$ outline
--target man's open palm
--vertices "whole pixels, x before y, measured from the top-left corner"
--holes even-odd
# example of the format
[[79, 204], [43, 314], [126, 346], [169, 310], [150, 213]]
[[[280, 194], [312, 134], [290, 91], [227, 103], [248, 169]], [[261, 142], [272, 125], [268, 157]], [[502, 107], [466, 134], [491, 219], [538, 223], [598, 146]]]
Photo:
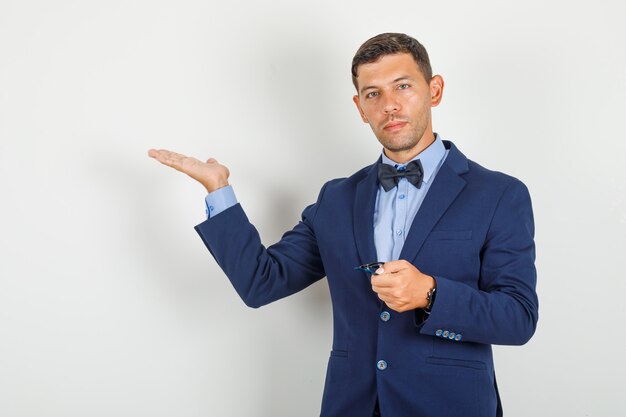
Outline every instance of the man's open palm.
[[206, 162], [171, 151], [162, 149], [150, 149], [147, 155], [166, 165], [186, 174], [199, 182], [206, 188], [209, 193], [227, 185], [230, 173], [227, 167], [218, 163], [214, 158], [209, 158]]

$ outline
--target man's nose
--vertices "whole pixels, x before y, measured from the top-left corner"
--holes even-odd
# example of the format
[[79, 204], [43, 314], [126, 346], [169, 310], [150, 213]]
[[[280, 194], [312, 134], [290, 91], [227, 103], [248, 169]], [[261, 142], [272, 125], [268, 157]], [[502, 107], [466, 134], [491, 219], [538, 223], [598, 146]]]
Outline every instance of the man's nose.
[[387, 96], [384, 102], [383, 103], [383, 110], [385, 114], [390, 114], [399, 111], [401, 106], [400, 105], [398, 101], [392, 96]]

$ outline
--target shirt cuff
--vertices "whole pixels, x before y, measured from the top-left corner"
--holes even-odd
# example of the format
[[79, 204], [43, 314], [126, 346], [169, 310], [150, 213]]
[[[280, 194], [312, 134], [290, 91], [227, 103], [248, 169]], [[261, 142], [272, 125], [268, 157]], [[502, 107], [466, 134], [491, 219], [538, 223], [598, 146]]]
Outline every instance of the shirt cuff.
[[205, 212], [207, 219], [215, 217], [215, 216], [238, 203], [232, 186], [228, 185], [208, 194], [205, 198]]

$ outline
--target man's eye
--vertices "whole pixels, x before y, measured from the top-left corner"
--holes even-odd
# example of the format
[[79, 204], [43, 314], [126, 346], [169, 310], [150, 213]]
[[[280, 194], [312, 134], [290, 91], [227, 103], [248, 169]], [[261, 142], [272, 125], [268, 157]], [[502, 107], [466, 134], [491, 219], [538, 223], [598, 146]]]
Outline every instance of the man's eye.
[[405, 83], [406, 84], [400, 84], [398, 87], [398, 89], [406, 89], [410, 87], [410, 85]]
[[373, 98], [378, 96], [378, 92], [371, 92], [366, 95], [366, 98]]

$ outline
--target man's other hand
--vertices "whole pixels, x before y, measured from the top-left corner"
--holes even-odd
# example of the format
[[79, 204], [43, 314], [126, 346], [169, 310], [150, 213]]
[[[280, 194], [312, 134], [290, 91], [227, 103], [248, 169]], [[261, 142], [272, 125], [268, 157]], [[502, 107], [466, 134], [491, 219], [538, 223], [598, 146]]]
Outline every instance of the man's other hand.
[[422, 273], [414, 266], [406, 260], [398, 260], [385, 263], [371, 278], [371, 283], [373, 291], [377, 293], [379, 298], [388, 306], [395, 311], [402, 312], [418, 308], [423, 308], [428, 305], [427, 294], [435, 285], [435, 281], [433, 277]]
[[209, 193], [228, 185], [228, 178], [230, 174], [228, 168], [218, 163], [217, 159], [209, 158], [205, 163], [200, 160], [167, 150], [161, 149], [150, 149], [147, 154], [161, 163], [184, 173], [202, 184]]

